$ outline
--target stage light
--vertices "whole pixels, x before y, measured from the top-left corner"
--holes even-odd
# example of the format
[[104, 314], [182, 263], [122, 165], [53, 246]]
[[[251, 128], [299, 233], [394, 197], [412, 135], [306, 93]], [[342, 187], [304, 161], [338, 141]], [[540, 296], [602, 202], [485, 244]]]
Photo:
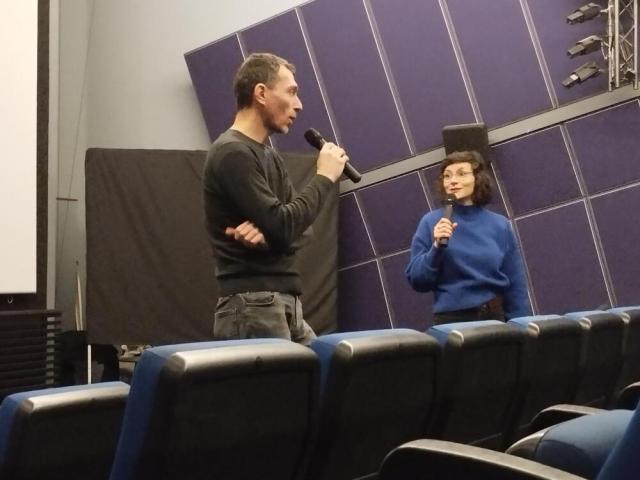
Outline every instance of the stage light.
[[582, 83], [590, 78], [597, 76], [601, 71], [595, 61], [591, 61], [582, 65], [572, 72], [569, 77], [562, 81], [563, 87], [570, 88], [576, 84]]
[[602, 38], [596, 35], [592, 35], [577, 42], [575, 46], [571, 48], [567, 51], [567, 55], [571, 58], [575, 58], [576, 56], [583, 55], [596, 51], [600, 49], [602, 45]]
[[591, 20], [607, 10], [603, 11], [601, 6], [593, 2], [591, 2], [579, 8], [565, 18], [567, 22], [572, 25], [578, 23], [582, 23], [585, 21]]

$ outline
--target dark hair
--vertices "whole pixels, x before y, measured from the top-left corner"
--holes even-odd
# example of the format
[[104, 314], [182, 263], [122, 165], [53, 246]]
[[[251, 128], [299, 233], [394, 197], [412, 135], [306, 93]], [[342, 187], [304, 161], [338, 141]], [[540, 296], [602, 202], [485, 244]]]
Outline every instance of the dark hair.
[[443, 202], [446, 196], [446, 192], [444, 188], [443, 177], [444, 170], [449, 166], [453, 164], [467, 162], [472, 166], [475, 182], [474, 190], [472, 196], [472, 200], [475, 205], [487, 205], [491, 200], [492, 196], [493, 182], [484, 160], [478, 151], [456, 151], [446, 156], [441, 164], [439, 176], [436, 185], [436, 190]]
[[253, 53], [241, 64], [234, 78], [233, 85], [238, 110], [250, 107], [252, 103], [255, 86], [260, 83], [270, 86], [278, 77], [280, 67], [284, 66], [295, 74], [295, 66], [284, 59], [273, 54], [267, 53]]

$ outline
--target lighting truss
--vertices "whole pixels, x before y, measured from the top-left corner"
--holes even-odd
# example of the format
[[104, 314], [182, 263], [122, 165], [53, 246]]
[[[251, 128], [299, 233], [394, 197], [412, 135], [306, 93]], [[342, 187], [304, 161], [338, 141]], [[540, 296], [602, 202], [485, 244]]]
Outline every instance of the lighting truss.
[[639, 89], [638, 76], [638, 0], [609, 0], [608, 8], [607, 51], [606, 58], [608, 62], [609, 82], [609, 91], [628, 83], [633, 83], [634, 89]]
[[592, 2], [576, 10], [567, 17], [567, 23], [572, 24], [582, 23], [600, 16], [607, 16], [607, 31], [605, 36], [592, 35], [579, 41], [566, 52], [571, 58], [600, 50], [608, 66], [608, 70], [601, 70], [593, 60], [575, 69], [568, 78], [563, 81], [563, 85], [568, 88], [595, 76], [604, 71], [608, 71], [608, 85], [609, 91], [631, 83], [635, 89], [639, 89], [638, 60], [638, 0], [608, 0], [608, 5], [606, 9], [602, 9], [598, 4]]

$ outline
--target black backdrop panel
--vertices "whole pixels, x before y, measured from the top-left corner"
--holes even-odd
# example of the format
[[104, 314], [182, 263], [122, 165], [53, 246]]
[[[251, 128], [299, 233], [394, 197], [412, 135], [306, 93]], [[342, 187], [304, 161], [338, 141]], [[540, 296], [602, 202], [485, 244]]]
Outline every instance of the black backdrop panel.
[[[91, 343], [134, 344], [162, 344], [211, 339], [217, 292], [212, 255], [204, 225], [201, 188], [202, 168], [206, 151], [102, 149], [88, 149], [86, 158], [87, 301], [86, 310], [88, 337]], [[315, 223], [313, 241], [300, 252], [300, 269], [303, 279], [305, 317], [318, 333], [333, 331], [336, 325], [337, 267], [337, 215], [338, 187]], [[283, 154], [292, 179], [298, 188], [314, 173], [315, 155]]]

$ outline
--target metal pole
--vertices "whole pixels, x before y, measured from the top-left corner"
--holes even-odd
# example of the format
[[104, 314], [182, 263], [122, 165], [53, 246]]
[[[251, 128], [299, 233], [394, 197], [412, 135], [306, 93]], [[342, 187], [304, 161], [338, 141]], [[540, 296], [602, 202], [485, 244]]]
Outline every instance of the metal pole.
[[614, 36], [613, 25], [614, 19], [613, 13], [615, 0], [609, 0], [607, 10], [607, 18], [608, 54], [607, 58], [608, 72], [608, 90], [613, 91], [614, 74], [613, 70], [614, 66], [613, 64], [614, 50]]
[[634, 31], [633, 42], [633, 61], [634, 83], [634, 89], [639, 90], [638, 54], [638, 26], [639, 22], [638, 11], [638, 0], [634, 0], [633, 9], [633, 27]]
[[619, 13], [620, 13], [619, 4], [620, 0], [615, 0], [614, 5], [614, 42], [615, 46], [614, 47], [615, 53], [614, 57], [615, 81], [615, 88], [619, 88], [620, 84], [619, 74], [620, 70], [620, 55], [619, 32], [619, 28], [620, 24]]
[[87, 344], [87, 384], [91, 384], [92, 382], [92, 351], [91, 344]]

